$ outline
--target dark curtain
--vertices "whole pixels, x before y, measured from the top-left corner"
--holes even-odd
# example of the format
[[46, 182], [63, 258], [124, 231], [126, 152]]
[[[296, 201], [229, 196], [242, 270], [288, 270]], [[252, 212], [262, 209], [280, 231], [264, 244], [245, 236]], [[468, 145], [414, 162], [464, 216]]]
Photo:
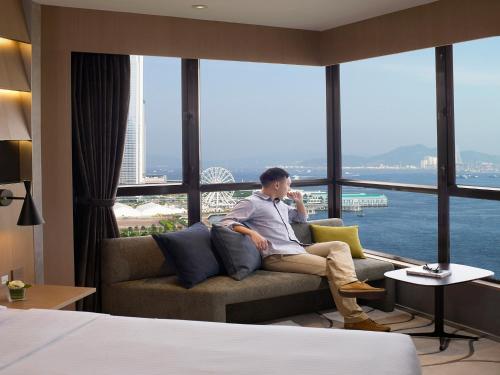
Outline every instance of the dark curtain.
[[86, 53], [72, 53], [72, 141], [73, 171], [75, 281], [77, 286], [96, 287], [97, 293], [85, 299], [77, 308], [89, 311], [100, 311], [100, 244], [102, 239], [119, 237], [118, 227], [112, 208], [116, 194], [123, 155], [129, 105], [130, 87], [130, 56]]

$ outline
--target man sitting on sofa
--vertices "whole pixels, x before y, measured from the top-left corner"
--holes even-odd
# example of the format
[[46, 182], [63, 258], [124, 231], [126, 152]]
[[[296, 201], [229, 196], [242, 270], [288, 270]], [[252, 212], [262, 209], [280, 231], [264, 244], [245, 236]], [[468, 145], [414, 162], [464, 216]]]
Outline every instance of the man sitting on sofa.
[[[302, 199], [302, 193], [290, 191], [291, 180], [288, 173], [280, 168], [269, 168], [259, 177], [263, 188], [251, 196], [238, 202], [230, 213], [220, 222], [224, 225], [229, 226], [235, 231], [249, 236], [263, 257], [263, 268], [270, 271], [305, 273], [328, 277], [331, 292], [338, 310], [344, 317], [344, 328], [375, 331], [390, 331], [390, 327], [375, 322], [368, 317], [357, 303], [355, 297], [381, 295], [386, 291], [382, 288], [375, 288], [357, 279], [349, 247], [346, 243], [337, 241], [309, 244], [304, 244], [299, 242], [289, 222], [306, 222], [307, 214]], [[295, 202], [296, 208], [292, 208], [281, 200], [286, 196]]]

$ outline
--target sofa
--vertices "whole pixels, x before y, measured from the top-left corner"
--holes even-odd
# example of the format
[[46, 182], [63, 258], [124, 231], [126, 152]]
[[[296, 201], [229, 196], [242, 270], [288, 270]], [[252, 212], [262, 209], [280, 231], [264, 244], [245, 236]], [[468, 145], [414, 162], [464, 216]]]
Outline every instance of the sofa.
[[[165, 259], [152, 236], [146, 237], [117, 238], [103, 241], [101, 250], [102, 292], [102, 312], [116, 315], [155, 318], [162, 318], [243, 323], [254, 323], [302, 313], [327, 309], [334, 306], [326, 278], [314, 275], [258, 270], [239, 282], [225, 275], [212, 277], [190, 289], [186, 289], [178, 284], [173, 267]], [[384, 278], [384, 273], [394, 269], [392, 263], [368, 257], [364, 259], [353, 259], [357, 275], [360, 280], [368, 279], [371, 285], [386, 287], [387, 293], [383, 299], [367, 302], [367, 304], [385, 311], [393, 311], [395, 296], [395, 285], [393, 281]], [[309, 224], [332, 226], [343, 226], [342, 219], [326, 219], [302, 223], [294, 223], [293, 227], [298, 239], [304, 243], [312, 243]]]

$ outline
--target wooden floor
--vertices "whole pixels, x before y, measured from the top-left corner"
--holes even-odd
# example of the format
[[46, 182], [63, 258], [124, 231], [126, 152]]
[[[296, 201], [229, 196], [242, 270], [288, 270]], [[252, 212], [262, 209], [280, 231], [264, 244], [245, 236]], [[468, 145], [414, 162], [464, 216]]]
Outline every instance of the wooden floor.
[[[451, 374], [456, 375], [500, 375], [500, 343], [483, 336], [477, 341], [469, 340], [451, 340], [446, 350], [439, 352], [439, 340], [434, 338], [413, 338], [414, 343], [422, 366], [423, 375]], [[403, 333], [433, 331], [433, 322], [427, 318], [397, 309], [393, 312], [387, 313], [367, 307], [362, 307], [370, 317], [378, 322], [390, 325], [393, 332]], [[268, 324], [288, 325], [342, 329], [344, 320], [336, 310], [328, 310], [315, 313], [294, 316], [271, 322]], [[445, 327], [448, 332], [471, 334], [470, 332], [458, 330], [452, 327]]]

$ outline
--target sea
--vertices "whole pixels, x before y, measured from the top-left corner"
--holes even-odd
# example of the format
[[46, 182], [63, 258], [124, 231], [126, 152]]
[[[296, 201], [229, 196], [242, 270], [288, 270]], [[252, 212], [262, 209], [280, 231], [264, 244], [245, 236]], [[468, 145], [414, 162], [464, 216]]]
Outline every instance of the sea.
[[[362, 214], [354, 212], [342, 212], [343, 225], [359, 225], [359, 235], [363, 247], [369, 249], [430, 263], [437, 262], [437, 238], [438, 234], [437, 211], [437, 195], [403, 192], [389, 190], [343, 187], [343, 193], [365, 193], [384, 194], [388, 200], [388, 207], [364, 208]], [[484, 268], [495, 272], [495, 278], [500, 280], [500, 201], [453, 197], [450, 200], [450, 246], [451, 262]], [[424, 170], [392, 170], [354, 169], [344, 173], [344, 178], [425, 185], [437, 185], [437, 174]], [[474, 173], [465, 172], [457, 174], [457, 183], [461, 185], [500, 187], [500, 173]], [[234, 171], [235, 181], [257, 181], [260, 171]], [[317, 178], [325, 178], [324, 174], [313, 171], [301, 175], [305, 170], [289, 171], [295, 180]], [[328, 217], [327, 211], [319, 211], [309, 216], [309, 220], [323, 219]], [[299, 188], [305, 191], [326, 191], [326, 186]]]

